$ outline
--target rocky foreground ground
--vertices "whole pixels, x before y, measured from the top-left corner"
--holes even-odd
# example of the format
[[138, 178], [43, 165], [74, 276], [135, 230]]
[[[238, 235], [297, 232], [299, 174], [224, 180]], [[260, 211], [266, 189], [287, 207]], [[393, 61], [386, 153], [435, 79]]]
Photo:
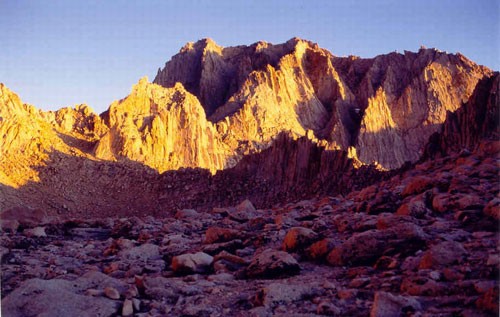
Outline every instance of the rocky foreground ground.
[[269, 209], [256, 210], [248, 199], [235, 207], [215, 208], [207, 214], [188, 209], [173, 211], [171, 216], [160, 219], [149, 216], [93, 219], [61, 219], [45, 212], [19, 209], [3, 212], [1, 238], [2, 286], [2, 316], [347, 316], [498, 316], [499, 231], [498, 164], [496, 142], [484, 142], [476, 153], [465, 151], [459, 154], [429, 161], [390, 179], [344, 197], [318, 197]]

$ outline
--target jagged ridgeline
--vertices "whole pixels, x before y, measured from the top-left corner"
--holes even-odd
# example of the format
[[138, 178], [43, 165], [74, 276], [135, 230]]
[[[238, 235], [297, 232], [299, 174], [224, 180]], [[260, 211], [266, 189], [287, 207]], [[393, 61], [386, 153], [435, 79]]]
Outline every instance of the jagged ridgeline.
[[[477, 65], [460, 54], [449, 54], [433, 49], [422, 49], [417, 52], [392, 53], [371, 58], [337, 57], [311, 42], [295, 38], [283, 44], [274, 45], [261, 41], [250, 46], [222, 47], [209, 39], [187, 44], [161, 69], [152, 83], [143, 77], [127, 97], [112, 103], [107, 111], [98, 116], [86, 105], [46, 112], [25, 104], [4, 85], [0, 85], [0, 210], [19, 205], [48, 208], [63, 212], [161, 212], [167, 207], [229, 204], [252, 196], [257, 205], [270, 205], [281, 200], [320, 192], [337, 193], [369, 184], [405, 164], [419, 160], [429, 148], [429, 137], [441, 132], [448, 115], [469, 103], [472, 107], [498, 92], [497, 74], [485, 67]], [[469, 125], [461, 113], [447, 128]], [[435, 147], [457, 149], [436, 137]], [[485, 133], [473, 127], [478, 138]], [[466, 140], [467, 146], [473, 146], [474, 141]]]
[[446, 117], [447, 111], [455, 111], [468, 100], [479, 80], [492, 74], [490, 70], [475, 64], [459, 54], [453, 55], [431, 49], [422, 49], [417, 53], [407, 52], [403, 54], [393, 53], [369, 59], [336, 57], [316, 44], [295, 38], [284, 44], [276, 45], [260, 42], [253, 45], [223, 48], [208, 39], [188, 44], [159, 71], [154, 82], [165, 87], [174, 87], [180, 83], [199, 100], [209, 120], [214, 123], [221, 139], [229, 147], [231, 155], [259, 149], [282, 131], [290, 131], [293, 135], [302, 136], [311, 130], [310, 136], [326, 142], [330, 148], [346, 149], [354, 147], [361, 162], [368, 164], [376, 162], [386, 169], [398, 168], [407, 161], [415, 161], [422, 155], [422, 150], [430, 135], [439, 130]]

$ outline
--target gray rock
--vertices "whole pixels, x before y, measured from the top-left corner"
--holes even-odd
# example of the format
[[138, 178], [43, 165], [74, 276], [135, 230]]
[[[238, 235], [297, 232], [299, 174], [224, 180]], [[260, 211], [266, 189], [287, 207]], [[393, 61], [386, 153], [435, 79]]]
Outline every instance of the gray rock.
[[421, 305], [415, 298], [409, 297], [398, 296], [385, 292], [377, 292], [375, 295], [374, 302], [370, 313], [370, 317], [395, 317], [404, 316], [407, 312], [412, 311], [418, 311], [422, 309]]
[[104, 290], [104, 288], [108, 287], [112, 287], [116, 289], [120, 293], [125, 293], [128, 289], [128, 285], [120, 280], [116, 279], [97, 271], [90, 271], [86, 273], [81, 277], [74, 281], [74, 285], [80, 290], [86, 290], [90, 288], [100, 289]]
[[144, 289], [145, 294], [150, 298], [163, 301], [172, 304], [176, 303], [180, 295], [179, 292], [181, 286], [174, 283], [173, 279], [169, 279], [162, 277], [145, 277], [141, 282]]
[[159, 247], [153, 244], [143, 244], [143, 245], [120, 251], [118, 255], [119, 257], [130, 260], [139, 260], [144, 261], [149, 260], [156, 259], [160, 258]]
[[28, 207], [19, 206], [6, 210], [2, 212], [0, 218], [2, 222], [7, 221], [16, 221], [24, 227], [34, 227], [41, 226], [58, 221], [58, 216], [55, 212], [51, 213], [45, 210], [28, 208]]
[[270, 309], [266, 307], [262, 306], [258, 306], [249, 310], [247, 313], [249, 317], [269, 317], [273, 316], [273, 315]]
[[314, 296], [318, 294], [320, 290], [315, 288], [310, 285], [300, 285], [280, 283], [273, 283], [260, 290], [256, 296], [256, 300], [257, 304], [262, 305], [268, 307], [272, 307], [277, 305], [290, 303]]
[[71, 235], [87, 239], [105, 239], [109, 237], [111, 232], [111, 230], [110, 229], [98, 228], [73, 228], [69, 230], [69, 231]]
[[30, 229], [27, 229], [23, 230], [23, 234], [29, 237], [46, 237], [47, 235], [45, 231], [45, 227], [42, 227], [38, 226]]
[[78, 280], [74, 281], [70, 281], [58, 279], [48, 280], [32, 279], [26, 281], [2, 300], [2, 315], [12, 317], [35, 316], [57, 317], [76, 316], [109, 316], [117, 313], [119, 308], [119, 304], [112, 300], [102, 297], [97, 297], [87, 296], [80, 294], [81, 287]]
[[250, 213], [254, 213], [256, 210], [254, 206], [250, 200], [247, 199], [243, 201], [235, 207], [237, 211], [240, 211]]
[[446, 241], [433, 246], [424, 253], [420, 263], [419, 268], [423, 269], [434, 268], [443, 265], [447, 265], [459, 262], [467, 252], [461, 244], [457, 242], [453, 241]]
[[123, 304], [122, 311], [122, 316], [132, 316], [134, 311], [133, 303], [132, 300], [126, 298]]
[[258, 215], [255, 208], [252, 203], [248, 200], [245, 200], [242, 202], [233, 209], [233, 208], [229, 209], [229, 218], [236, 221], [241, 222], [245, 222], [249, 220], [258, 216]]
[[194, 254], [185, 254], [173, 257], [172, 262], [172, 270], [177, 273], [181, 274], [206, 273], [211, 270], [211, 266], [213, 262], [213, 257], [205, 253], [202, 252], [198, 252]]
[[196, 210], [192, 209], [183, 209], [176, 212], [175, 217], [177, 219], [187, 219], [196, 218], [200, 215]]

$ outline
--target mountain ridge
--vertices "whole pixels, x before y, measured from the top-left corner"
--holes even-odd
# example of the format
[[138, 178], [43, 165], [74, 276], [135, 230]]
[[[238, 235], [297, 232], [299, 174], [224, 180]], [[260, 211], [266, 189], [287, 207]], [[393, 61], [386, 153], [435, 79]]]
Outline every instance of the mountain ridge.
[[[304, 136], [308, 130], [313, 130], [316, 136], [344, 149], [355, 145], [362, 161], [368, 164], [378, 162], [387, 168], [400, 167], [406, 160], [417, 161], [418, 150], [432, 133], [418, 128], [422, 123], [442, 125], [448, 110], [454, 111], [467, 100], [479, 79], [492, 74], [489, 69], [476, 65], [461, 55], [451, 55], [432, 49], [422, 49], [416, 53], [405, 52], [405, 54], [392, 53], [368, 59], [334, 57], [331, 53], [310, 42], [295, 38], [277, 46], [261, 42], [248, 46], [231, 47], [223, 49], [211, 41], [200, 41], [188, 51], [182, 50], [158, 74], [154, 82], [167, 87], [176, 82], [197, 83], [191, 92], [197, 96], [203, 105], [206, 98], [203, 91], [213, 90], [213, 84], [226, 80], [217, 91], [235, 91], [210, 117], [222, 131], [235, 130], [225, 134], [228, 139], [243, 140], [264, 144], [274, 132], [265, 121], [277, 121], [284, 129]], [[390, 128], [385, 142], [392, 142], [395, 148], [401, 148], [401, 153], [388, 158], [384, 151], [366, 145], [375, 143], [369, 137], [375, 130], [380, 129], [378, 120], [373, 120], [364, 113], [371, 106], [385, 113], [383, 126]], [[203, 80], [207, 75], [191, 80], [185, 80], [186, 75], [198, 72], [184, 71], [175, 65], [186, 55], [199, 59], [196, 64], [201, 74], [206, 66], [205, 74], [213, 74], [205, 88]], [[217, 47], [219, 54], [206, 56], [205, 42]], [[299, 121], [280, 122], [278, 118], [295, 116]], [[408, 140], [407, 134], [422, 135], [420, 139]], [[228, 73], [235, 73], [239, 76], [229, 76], [229, 81], [223, 76]], [[248, 120], [255, 122], [254, 126], [244, 127]], [[213, 112], [214, 102], [210, 100], [209, 113]], [[407, 143], [416, 143], [416, 148], [408, 147]], [[457, 91], [448, 92], [453, 86]], [[263, 95], [268, 103], [261, 101]], [[437, 126], [429, 130], [437, 131]], [[417, 103], [412, 109], [411, 103]]]
[[[17, 188], [53, 177], [48, 183], [58, 182], [57, 173], [68, 175], [70, 180], [88, 177], [98, 169], [117, 168], [124, 182], [152, 201], [162, 195], [161, 174], [179, 171], [205, 169], [212, 175], [221, 172], [223, 176], [206, 176], [206, 187], [212, 182], [231, 183], [243, 174], [249, 183], [253, 174], [263, 176], [254, 184], [264, 185], [266, 176], [258, 171], [259, 164], [268, 164], [267, 174], [282, 175], [282, 179], [272, 177], [266, 187], [278, 186], [268, 197], [269, 204], [280, 201], [273, 198], [299, 188], [306, 195], [317, 193], [329, 177], [341, 180], [336, 175], [363, 167], [378, 174], [416, 162], [428, 152], [430, 137], [440, 132], [448, 116], [468, 102], [481, 82], [498, 77], [497, 73], [473, 63], [461, 55], [451, 55], [435, 50], [422, 49], [418, 52], [392, 53], [370, 59], [338, 58], [311, 42], [296, 38], [277, 46], [262, 41], [252, 45], [224, 48], [209, 40], [188, 44], [158, 74], [153, 83], [142, 77], [128, 96], [112, 103], [108, 110], [98, 116], [86, 105], [46, 112], [24, 104], [17, 95], [1, 84], [0, 131], [4, 136], [0, 143], [2, 151], [1, 167], [0, 182], [6, 186]], [[82, 190], [75, 188], [66, 195], [71, 203], [65, 203], [55, 196], [51, 207], [65, 213], [65, 206], [79, 211], [78, 200], [85, 199], [86, 184]], [[33, 199], [16, 197], [15, 191], [0, 206], [5, 209], [26, 199], [36, 206]], [[139, 189], [143, 181], [134, 182], [139, 172], [152, 176], [148, 190]], [[297, 151], [333, 153], [334, 161], [316, 155], [300, 157]], [[91, 168], [82, 174], [70, 171], [73, 155], [79, 161], [78, 166]], [[208, 189], [198, 188], [192, 201], [198, 203], [203, 195], [217, 195]], [[207, 93], [218, 89], [221, 79], [228, 99]], [[232, 203], [246, 195], [253, 195], [249, 189], [243, 189], [229, 199]], [[188, 206], [180, 192], [171, 207]], [[190, 179], [206, 173], [195, 173], [183, 180], [187, 188], [192, 188]], [[113, 180], [111, 174], [104, 177], [100, 186], [108, 186]], [[160, 85], [165, 78], [176, 82], [170, 88]], [[297, 162], [287, 158], [286, 150], [296, 156]], [[207, 100], [213, 111], [212, 115], [207, 115]], [[359, 186], [354, 184], [344, 187], [344, 192]], [[467, 125], [471, 119], [466, 119], [454, 125]], [[281, 164], [288, 172], [273, 170]], [[115, 210], [110, 199], [105, 208]], [[487, 94], [495, 95], [494, 83]], [[336, 184], [328, 191], [339, 192]], [[34, 191], [48, 191], [35, 185]], [[244, 159], [253, 154], [260, 159]], [[366, 186], [371, 182], [370, 177], [365, 177]], [[313, 162], [326, 160], [323, 166]], [[296, 173], [294, 166], [304, 171]], [[315, 190], [304, 190], [308, 185]], [[277, 142], [283, 149], [272, 145]], [[190, 67], [201, 68], [194, 71]]]

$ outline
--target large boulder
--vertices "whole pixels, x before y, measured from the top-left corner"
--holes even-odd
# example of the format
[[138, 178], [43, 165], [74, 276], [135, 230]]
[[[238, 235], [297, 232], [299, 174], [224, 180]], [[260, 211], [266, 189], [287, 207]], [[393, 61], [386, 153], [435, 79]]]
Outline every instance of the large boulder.
[[433, 187], [435, 182], [431, 177], [423, 176], [416, 176], [414, 177], [409, 179], [408, 183], [407, 184], [403, 190], [401, 194], [404, 197], [419, 194], [424, 192], [424, 191]]
[[227, 242], [235, 239], [239, 239], [243, 238], [244, 234], [239, 230], [227, 228], [215, 227], [211, 227], [206, 230], [204, 243], [209, 244], [220, 242]]
[[373, 230], [369, 230], [364, 232], [356, 234], [340, 245], [336, 247], [328, 254], [327, 259], [328, 263], [335, 266], [373, 264], [380, 256], [384, 255], [386, 249], [390, 246], [389, 242], [394, 238], [394, 234], [387, 231]]
[[147, 243], [142, 245], [123, 250], [119, 252], [118, 257], [129, 260], [137, 260], [144, 261], [156, 259], [159, 259], [160, 257], [159, 247], [154, 244]]

